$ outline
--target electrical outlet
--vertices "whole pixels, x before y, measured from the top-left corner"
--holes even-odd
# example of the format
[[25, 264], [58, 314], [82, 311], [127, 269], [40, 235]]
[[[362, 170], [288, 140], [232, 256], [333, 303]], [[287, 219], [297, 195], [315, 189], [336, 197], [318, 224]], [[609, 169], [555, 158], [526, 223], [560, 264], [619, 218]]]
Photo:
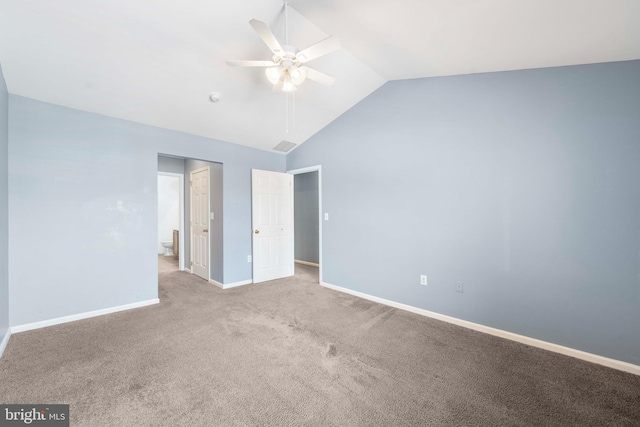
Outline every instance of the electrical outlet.
[[247, 262], [250, 263], [252, 262], [252, 255], [248, 255], [247, 258]]
[[324, 213], [324, 220], [327, 221], [329, 220], [329, 215], [328, 213]]
[[463, 282], [461, 281], [456, 281], [456, 292], [463, 293]]
[[421, 275], [420, 278], [420, 284], [423, 285], [427, 286], [428, 285], [427, 280], [427, 276], [425, 275]]

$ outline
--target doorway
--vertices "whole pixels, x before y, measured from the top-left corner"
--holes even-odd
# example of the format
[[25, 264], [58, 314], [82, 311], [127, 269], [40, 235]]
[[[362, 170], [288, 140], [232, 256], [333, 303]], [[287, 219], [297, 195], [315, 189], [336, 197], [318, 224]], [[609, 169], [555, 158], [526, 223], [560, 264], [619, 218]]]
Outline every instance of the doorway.
[[287, 171], [294, 176], [294, 257], [297, 270], [317, 268], [318, 281], [322, 284], [322, 178], [321, 165]]
[[[201, 270], [198, 276], [203, 277], [213, 284], [223, 283], [223, 164], [209, 161], [158, 153], [158, 174], [179, 176], [181, 180], [180, 206], [182, 210], [180, 215], [179, 238], [179, 269], [191, 274], [197, 274], [192, 270], [193, 254], [193, 242], [191, 238], [192, 202], [191, 172], [208, 169], [209, 180], [199, 180], [198, 186], [208, 186], [207, 212], [199, 212], [198, 222], [202, 227], [200, 234], [208, 234], [208, 255], [198, 261], [198, 265], [207, 267], [206, 272]], [[160, 216], [160, 208], [158, 204], [159, 214]]]
[[183, 222], [184, 224], [184, 175], [179, 173], [161, 172], [157, 172], [158, 208], [158, 225], [157, 250], [159, 258], [159, 271], [166, 272], [176, 270], [184, 270], [184, 259], [183, 255], [184, 249]]

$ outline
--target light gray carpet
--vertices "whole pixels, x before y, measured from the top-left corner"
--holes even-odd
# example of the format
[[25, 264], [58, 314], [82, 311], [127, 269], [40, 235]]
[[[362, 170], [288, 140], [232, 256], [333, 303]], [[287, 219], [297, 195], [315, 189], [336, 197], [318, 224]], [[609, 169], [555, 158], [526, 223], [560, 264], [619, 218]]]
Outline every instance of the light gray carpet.
[[161, 304], [14, 335], [0, 363], [0, 401], [4, 403], [70, 403], [72, 425], [91, 426], [411, 426], [603, 426], [640, 426], [640, 377], [511, 342], [322, 288], [317, 283], [317, 269], [297, 265], [298, 275], [294, 278], [236, 288], [224, 291], [181, 271], [160, 273]]
[[179, 259], [174, 256], [170, 256], [158, 255], [158, 269], [159, 273], [165, 273], [179, 270]]

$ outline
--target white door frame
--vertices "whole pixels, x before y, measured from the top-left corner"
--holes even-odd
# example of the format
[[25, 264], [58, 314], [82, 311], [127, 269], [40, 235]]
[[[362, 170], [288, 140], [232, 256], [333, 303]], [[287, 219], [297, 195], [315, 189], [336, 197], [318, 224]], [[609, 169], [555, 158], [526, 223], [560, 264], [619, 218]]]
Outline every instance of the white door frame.
[[[189, 220], [190, 222], [189, 226], [190, 236], [190, 262], [193, 258], [193, 234], [191, 217], [193, 216], [193, 201], [191, 179], [192, 174], [206, 170], [208, 170], [209, 180], [207, 184], [208, 188], [208, 192], [207, 197], [208, 199], [207, 216], [208, 229], [211, 230], [211, 221], [210, 217], [211, 213], [211, 170], [209, 166], [205, 166], [200, 168], [194, 169], [189, 171], [189, 176], [190, 184], [189, 188], [190, 194], [190, 216]], [[211, 233], [209, 230], [207, 238], [207, 257], [208, 255], [207, 264], [207, 281], [211, 280]], [[194, 275], [192, 267], [188, 271]]]
[[323, 261], [322, 238], [323, 235], [322, 228], [323, 217], [322, 212], [322, 172], [321, 165], [312, 166], [293, 170], [288, 170], [287, 173], [294, 175], [302, 174], [312, 172], [318, 172], [318, 218], [319, 222], [318, 233], [319, 268], [319, 283], [323, 284]]
[[[179, 177], [179, 271], [185, 271], [184, 256], [184, 189], [184, 174], [167, 172], [158, 171], [156, 175], [175, 177]], [[156, 207], [157, 209], [157, 202]]]

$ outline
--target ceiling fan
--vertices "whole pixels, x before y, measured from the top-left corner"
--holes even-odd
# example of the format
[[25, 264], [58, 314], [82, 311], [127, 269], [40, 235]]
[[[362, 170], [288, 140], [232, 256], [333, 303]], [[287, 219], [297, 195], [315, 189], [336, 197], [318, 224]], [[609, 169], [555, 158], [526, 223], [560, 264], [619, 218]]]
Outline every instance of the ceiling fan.
[[250, 24], [273, 53], [272, 60], [226, 60], [227, 64], [231, 66], [256, 67], [264, 68], [268, 81], [274, 85], [274, 89], [280, 89], [285, 92], [293, 92], [297, 90], [297, 86], [307, 79], [315, 81], [325, 85], [331, 85], [335, 81], [333, 77], [303, 65], [340, 48], [340, 41], [335, 37], [331, 36], [303, 50], [299, 50], [292, 46], [288, 45], [288, 5], [286, 1], [284, 6], [285, 16], [285, 45], [281, 45], [267, 25], [263, 22], [255, 19], [249, 20]]

